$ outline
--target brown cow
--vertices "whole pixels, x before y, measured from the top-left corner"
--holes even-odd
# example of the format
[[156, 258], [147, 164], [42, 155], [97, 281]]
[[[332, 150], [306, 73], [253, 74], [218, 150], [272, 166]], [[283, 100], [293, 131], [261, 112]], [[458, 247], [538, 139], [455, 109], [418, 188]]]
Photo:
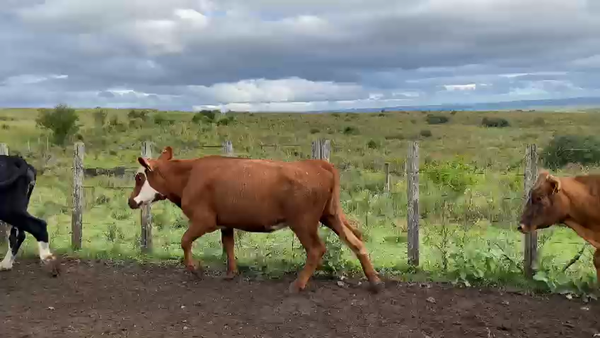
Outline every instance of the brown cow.
[[136, 186], [128, 201], [130, 207], [135, 209], [158, 200], [167, 199], [179, 206], [190, 221], [180, 243], [184, 253], [184, 263], [189, 271], [197, 274], [197, 268], [192, 258], [191, 250], [193, 241], [205, 234], [221, 229], [222, 241], [227, 257], [227, 278], [238, 274], [234, 254], [234, 228], [251, 232], [272, 232], [288, 226], [297, 236], [307, 253], [306, 265], [288, 289], [293, 293], [303, 290], [320, 262], [326, 250], [317, 230], [320, 222], [334, 231], [352, 250], [359, 260], [374, 292], [378, 291], [384, 286], [372, 265], [359, 231], [351, 226], [345, 216], [339, 201], [340, 189], [338, 172], [330, 162], [319, 160], [305, 160], [292, 162], [212, 156], [195, 159], [172, 159], [172, 147], [166, 147], [157, 160], [138, 157], [138, 161], [142, 166], [136, 176]]
[[555, 224], [563, 223], [572, 229], [581, 237], [596, 248], [594, 256], [594, 263], [597, 273], [597, 281], [600, 281], [600, 175], [585, 175], [570, 177], [557, 177], [552, 175], [547, 171], [541, 170], [534, 185], [530, 190], [528, 199], [522, 214], [518, 230], [525, 234], [540, 229], [549, 227]]

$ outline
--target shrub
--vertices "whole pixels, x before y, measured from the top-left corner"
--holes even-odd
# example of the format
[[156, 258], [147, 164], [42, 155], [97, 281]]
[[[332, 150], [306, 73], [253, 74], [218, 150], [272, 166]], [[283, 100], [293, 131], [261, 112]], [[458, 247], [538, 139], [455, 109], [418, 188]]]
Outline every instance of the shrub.
[[224, 126], [228, 125], [233, 124], [234, 120], [235, 122], [235, 117], [232, 115], [230, 115], [225, 118], [221, 118], [217, 120], [217, 125], [224, 125]]
[[533, 125], [539, 126], [543, 126], [545, 125], [545, 121], [542, 117], [538, 117], [533, 120]]
[[122, 132], [126, 130], [128, 128], [119, 120], [118, 116], [112, 116], [110, 120], [109, 121], [109, 131], [115, 131]]
[[174, 121], [168, 118], [164, 113], [160, 112], [154, 116], [154, 123], [157, 125], [171, 125], [175, 122]]
[[600, 138], [591, 136], [571, 135], [560, 135], [554, 137], [549, 143], [541, 155], [544, 165], [550, 169], [556, 169], [564, 166], [570, 163], [578, 163], [582, 165], [600, 164]]
[[426, 116], [426, 120], [428, 124], [443, 124], [448, 122], [449, 120], [449, 118], [443, 115], [435, 114], [429, 114]]
[[506, 127], [510, 126], [510, 124], [506, 119], [493, 117], [492, 118], [484, 117], [482, 120], [482, 125], [485, 127], [497, 127], [499, 128]]
[[355, 135], [359, 134], [359, 132], [358, 128], [352, 126], [348, 126], [344, 128], [343, 133], [347, 135]]
[[420, 135], [423, 137], [430, 137], [432, 136], [432, 132], [430, 130], [426, 129], [420, 131]]
[[78, 122], [79, 118], [75, 110], [75, 109], [69, 107], [65, 104], [59, 104], [53, 109], [48, 110], [46, 109], [40, 109], [38, 117], [36, 119], [36, 124], [42, 128], [50, 130], [52, 133], [52, 143], [63, 146], [67, 140], [78, 132], [79, 128]]
[[106, 111], [102, 109], [99, 109], [95, 111], [93, 115], [94, 116], [94, 120], [97, 126], [102, 127], [103, 127], [106, 122], [107, 117], [107, 113]]
[[368, 140], [367, 147], [370, 149], [376, 149], [380, 147], [380, 143], [374, 140], [370, 140], [369, 142]]
[[148, 118], [148, 111], [145, 110], [137, 111], [135, 109], [131, 109], [128, 114], [128, 118], [131, 119], [139, 119], [145, 122]]

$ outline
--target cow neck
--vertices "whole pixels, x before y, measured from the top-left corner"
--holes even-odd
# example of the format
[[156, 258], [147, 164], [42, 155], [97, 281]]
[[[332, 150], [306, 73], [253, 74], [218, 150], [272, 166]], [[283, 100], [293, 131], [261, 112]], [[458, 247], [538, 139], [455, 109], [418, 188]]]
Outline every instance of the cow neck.
[[169, 160], [169, 161], [160, 165], [158, 169], [158, 172], [167, 183], [168, 195], [179, 200], [181, 198], [183, 190], [187, 182], [190, 172], [193, 167], [194, 161], [192, 160]]
[[[580, 223], [583, 227], [587, 228], [596, 224], [600, 218], [600, 214], [596, 206], [598, 202], [586, 186], [582, 183], [574, 179], [562, 178], [562, 191], [566, 196], [569, 201], [569, 213], [566, 217]], [[563, 184], [568, 182], [570, 184]]]

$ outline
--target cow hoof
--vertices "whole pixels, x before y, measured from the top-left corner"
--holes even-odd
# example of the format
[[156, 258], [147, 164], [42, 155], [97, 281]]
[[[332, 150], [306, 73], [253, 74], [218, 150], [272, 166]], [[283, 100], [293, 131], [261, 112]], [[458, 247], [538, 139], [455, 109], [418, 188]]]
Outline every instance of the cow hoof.
[[293, 282], [289, 285], [287, 293], [290, 295], [296, 295], [300, 293], [303, 289], [298, 286], [296, 282]]
[[229, 272], [222, 278], [225, 280], [230, 281], [235, 279], [238, 275], [238, 273], [234, 272]]
[[199, 279], [202, 279], [203, 275], [203, 269], [192, 265], [193, 266], [187, 266], [187, 271], [193, 276]]
[[8, 271], [12, 270], [13, 264], [9, 262], [5, 262], [4, 261], [0, 262], [0, 271]]
[[60, 273], [60, 262], [56, 257], [52, 256], [47, 258], [42, 261], [43, 267], [49, 272], [52, 277], [56, 277], [61, 274]]
[[385, 286], [383, 281], [380, 280], [375, 282], [370, 283], [370, 291], [376, 294], [381, 292], [384, 288], [384, 286]]

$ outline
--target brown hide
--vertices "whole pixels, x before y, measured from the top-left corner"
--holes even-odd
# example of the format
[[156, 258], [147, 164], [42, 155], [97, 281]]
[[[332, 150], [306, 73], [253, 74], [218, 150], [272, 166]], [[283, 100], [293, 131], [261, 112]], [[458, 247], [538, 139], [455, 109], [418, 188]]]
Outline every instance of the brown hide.
[[[195, 270], [191, 257], [191, 243], [200, 236], [222, 228], [223, 244], [227, 252], [229, 265], [235, 264], [233, 260], [233, 228], [253, 232], [271, 232], [287, 226], [296, 234], [307, 252], [307, 263], [295, 282], [290, 286], [290, 290], [297, 291], [303, 289], [325, 252], [325, 247], [317, 233], [319, 221], [330, 228], [355, 252], [374, 290], [379, 291], [381, 282], [372, 266], [358, 230], [350, 225], [341, 208], [339, 200], [339, 173], [331, 163], [320, 160], [307, 160], [291, 162], [212, 156], [195, 159], [172, 159], [172, 150], [168, 146], [157, 160], [140, 158], [139, 162], [146, 168], [146, 177], [153, 188], [180, 207], [190, 221], [190, 226], [182, 238], [185, 262], [188, 269]], [[228, 275], [234, 274], [236, 268], [229, 266]]]
[[526, 233], [551, 226], [555, 224], [563, 223], [572, 229], [582, 238], [596, 248], [594, 263], [597, 270], [598, 279], [600, 282], [600, 175], [583, 175], [571, 177], [556, 177], [545, 171], [541, 171], [534, 186], [529, 193], [529, 197], [522, 214], [519, 229], [522, 233]]

